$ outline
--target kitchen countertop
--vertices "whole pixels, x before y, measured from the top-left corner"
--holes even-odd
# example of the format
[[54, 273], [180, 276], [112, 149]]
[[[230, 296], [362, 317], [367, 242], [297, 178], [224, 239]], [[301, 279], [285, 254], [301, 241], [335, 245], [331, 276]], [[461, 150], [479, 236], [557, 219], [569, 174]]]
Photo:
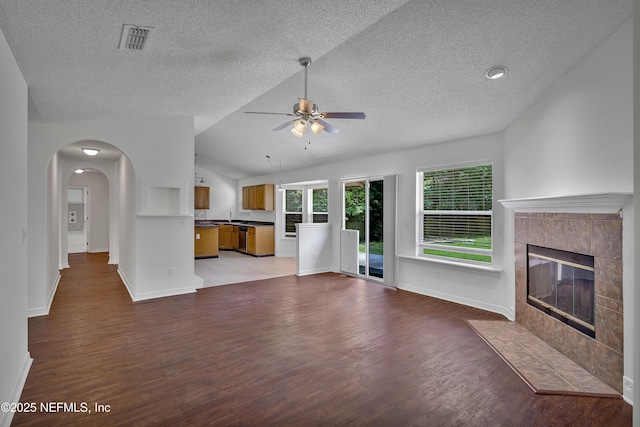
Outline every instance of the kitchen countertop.
[[195, 228], [208, 228], [217, 227], [221, 225], [249, 226], [250, 227], [264, 227], [262, 226], [272, 227], [275, 225], [269, 222], [249, 221], [241, 221], [215, 220], [195, 220]]

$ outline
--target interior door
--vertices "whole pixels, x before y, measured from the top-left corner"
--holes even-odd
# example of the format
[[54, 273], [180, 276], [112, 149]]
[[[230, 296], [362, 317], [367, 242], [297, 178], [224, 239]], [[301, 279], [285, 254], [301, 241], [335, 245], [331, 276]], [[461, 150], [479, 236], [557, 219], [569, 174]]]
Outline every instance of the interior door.
[[67, 190], [68, 191], [67, 225], [68, 253], [72, 253], [87, 252], [88, 247], [87, 228], [88, 224], [87, 219], [88, 214], [86, 201], [87, 187], [79, 186], [69, 186]]

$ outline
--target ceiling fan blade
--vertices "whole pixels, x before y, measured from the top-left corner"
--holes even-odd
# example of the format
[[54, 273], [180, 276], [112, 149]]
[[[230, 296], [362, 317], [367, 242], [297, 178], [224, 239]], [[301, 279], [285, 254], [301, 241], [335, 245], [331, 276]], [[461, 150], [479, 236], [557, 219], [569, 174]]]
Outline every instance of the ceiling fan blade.
[[291, 125], [293, 121], [288, 121], [283, 124], [271, 130], [274, 131], [278, 131], [286, 128]]
[[266, 112], [259, 112], [247, 111], [246, 114], [257, 114], [276, 115], [282, 115], [286, 116], [297, 117], [293, 114], [289, 113], [284, 113]]
[[365, 119], [366, 116], [364, 112], [324, 112], [320, 114], [324, 118], [350, 119]]
[[339, 132], [339, 129], [336, 128], [327, 122], [321, 119], [316, 119], [317, 122], [323, 126], [324, 126], [324, 129], [323, 130], [329, 133], [334, 134]]

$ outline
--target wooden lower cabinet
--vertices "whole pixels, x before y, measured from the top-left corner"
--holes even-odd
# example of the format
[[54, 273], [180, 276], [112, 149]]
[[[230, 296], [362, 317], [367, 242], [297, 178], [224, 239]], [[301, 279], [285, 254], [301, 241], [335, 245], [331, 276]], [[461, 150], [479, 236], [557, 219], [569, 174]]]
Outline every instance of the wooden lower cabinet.
[[218, 249], [218, 227], [196, 227], [194, 230], [194, 250], [195, 258], [208, 258], [217, 257], [219, 252]]
[[247, 238], [247, 252], [252, 255], [261, 256], [274, 255], [274, 226], [259, 226], [257, 227], [248, 227]]
[[232, 229], [232, 245], [234, 250], [238, 250], [239, 248], [239, 226], [235, 225], [234, 225]]
[[229, 224], [218, 225], [219, 235], [219, 249], [223, 249], [228, 250], [234, 249], [233, 240], [233, 225]]

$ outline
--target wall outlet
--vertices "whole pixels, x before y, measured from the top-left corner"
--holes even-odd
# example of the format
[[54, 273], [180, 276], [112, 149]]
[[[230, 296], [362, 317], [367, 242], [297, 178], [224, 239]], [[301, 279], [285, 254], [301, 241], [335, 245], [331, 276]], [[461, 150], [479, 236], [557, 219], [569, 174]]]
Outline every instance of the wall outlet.
[[168, 276], [172, 277], [173, 275], [174, 277], [175, 270], [174, 272], [174, 268], [168, 268]]

